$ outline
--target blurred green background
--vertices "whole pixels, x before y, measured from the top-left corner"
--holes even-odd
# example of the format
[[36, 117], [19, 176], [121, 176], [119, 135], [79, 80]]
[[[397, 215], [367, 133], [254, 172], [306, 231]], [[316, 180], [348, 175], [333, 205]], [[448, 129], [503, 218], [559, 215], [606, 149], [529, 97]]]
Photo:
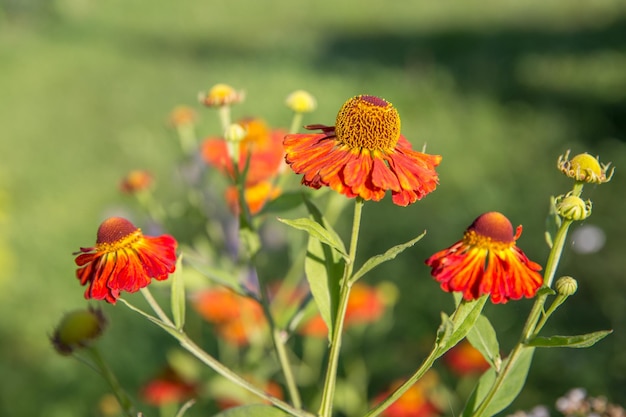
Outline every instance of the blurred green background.
[[[478, 213], [497, 209], [525, 228], [519, 244], [533, 260], [544, 264], [548, 251], [543, 236], [549, 196], [569, 191], [570, 182], [556, 170], [556, 158], [568, 149], [597, 155], [618, 167], [610, 184], [585, 188], [585, 196], [594, 202], [593, 216], [575, 229], [597, 227], [606, 239], [595, 253], [575, 253], [569, 244], [559, 272], [579, 279], [579, 292], [561, 308], [545, 330], [546, 334], [574, 334], [609, 328], [616, 332], [589, 350], [539, 350], [526, 389], [510, 410], [550, 404], [567, 390], [578, 385], [621, 404], [626, 403], [626, 281], [625, 273], [626, 197], [626, 3], [619, 0], [585, 2], [532, 0], [523, 2], [490, 0], [365, 2], [354, 0], [255, 1], [241, 0], [154, 2], [135, 0], [0, 0], [0, 416], [90, 416], [106, 387], [90, 370], [74, 361], [56, 356], [47, 341], [62, 313], [86, 305], [75, 276], [71, 252], [94, 243], [96, 227], [107, 214], [124, 210], [128, 203], [116, 186], [129, 169], [142, 168], [154, 171], [159, 179], [158, 195], [166, 196], [173, 186], [172, 167], [178, 160], [176, 138], [166, 127], [167, 114], [178, 104], [191, 104], [201, 112], [201, 135], [217, 133], [216, 116], [196, 105], [196, 93], [222, 81], [246, 90], [248, 100], [236, 109], [237, 114], [262, 116], [274, 126], [288, 126], [291, 115], [282, 102], [289, 92], [303, 87], [318, 97], [319, 109], [304, 122], [332, 124], [337, 110], [348, 97], [364, 93], [385, 97], [399, 109], [405, 135], [418, 150], [426, 142], [429, 152], [443, 155], [439, 190], [406, 210], [387, 202], [366, 205], [360, 252], [365, 259], [428, 229], [428, 237], [397, 260], [374, 271], [368, 280], [393, 279], [401, 289], [391, 340], [372, 341], [366, 349], [386, 348], [389, 379], [408, 374], [425, 355], [442, 311], [450, 309], [450, 297], [439, 290], [422, 260], [456, 241]], [[121, 307], [105, 308], [113, 324], [103, 343], [104, 353], [131, 391], [155, 372], [172, 341]], [[531, 303], [524, 301], [486, 308], [507, 349], [515, 340]], [[390, 380], [373, 381], [378, 389]], [[581, 234], [573, 248], [588, 238]]]

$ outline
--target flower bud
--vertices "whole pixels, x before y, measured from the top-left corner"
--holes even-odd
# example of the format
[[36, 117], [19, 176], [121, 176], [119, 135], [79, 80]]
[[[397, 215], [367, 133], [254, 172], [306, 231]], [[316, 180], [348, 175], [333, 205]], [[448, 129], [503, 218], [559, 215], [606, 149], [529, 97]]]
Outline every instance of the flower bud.
[[573, 278], [569, 276], [563, 276], [556, 281], [555, 286], [556, 291], [558, 295], [565, 296], [565, 297], [573, 295], [577, 290], [577, 281]]
[[152, 175], [148, 171], [142, 170], [133, 170], [128, 173], [121, 181], [119, 187], [122, 192], [128, 194], [133, 194], [150, 189], [153, 183], [153, 179]]
[[556, 199], [556, 205], [557, 211], [561, 217], [568, 220], [579, 221], [585, 219], [591, 215], [592, 204], [590, 200], [584, 201], [580, 197], [572, 195], [567, 195], [565, 196], [561, 196]]
[[601, 184], [610, 181], [615, 169], [611, 169], [607, 176], [609, 169], [610, 163], [606, 164], [601, 164], [596, 156], [594, 157], [587, 153], [583, 153], [576, 156], [569, 160], [569, 149], [565, 154], [560, 156], [557, 163], [557, 167], [567, 176], [578, 182]]
[[199, 93], [199, 101], [206, 106], [211, 107], [220, 107], [238, 103], [243, 101], [245, 95], [243, 91], [237, 91], [232, 87], [226, 84], [216, 84], [210, 89], [208, 93], [203, 92]]
[[224, 136], [226, 141], [233, 142], [237, 143], [243, 140], [247, 136], [247, 132], [245, 128], [239, 124], [234, 123], [229, 126], [226, 131]]
[[197, 115], [194, 109], [186, 106], [176, 106], [172, 111], [169, 118], [170, 124], [176, 127], [181, 126], [194, 124], [197, 118]]
[[76, 310], [66, 314], [62, 319], [51, 338], [52, 343], [57, 352], [63, 355], [68, 355], [78, 348], [86, 347], [101, 335], [106, 325], [106, 320], [101, 310], [89, 307], [87, 310]]
[[292, 110], [297, 113], [305, 113], [312, 112], [316, 109], [317, 105], [316, 100], [311, 94], [306, 91], [302, 90], [297, 90], [288, 95], [286, 99], [286, 105]]

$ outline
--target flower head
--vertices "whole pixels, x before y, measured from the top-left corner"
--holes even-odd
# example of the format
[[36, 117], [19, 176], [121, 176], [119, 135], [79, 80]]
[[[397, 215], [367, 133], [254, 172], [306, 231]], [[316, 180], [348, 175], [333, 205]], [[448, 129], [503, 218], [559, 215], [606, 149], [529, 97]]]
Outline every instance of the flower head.
[[121, 181], [119, 187], [122, 192], [129, 194], [140, 192], [148, 189], [152, 186], [153, 182], [153, 178], [151, 174], [147, 171], [143, 170], [133, 170], [128, 173]]
[[594, 157], [587, 153], [578, 154], [570, 160], [568, 159], [570, 151], [568, 150], [565, 154], [560, 156], [557, 163], [558, 168], [567, 176], [578, 182], [601, 184], [610, 181], [614, 172], [614, 168], [609, 171], [610, 164], [601, 164], [598, 158]]
[[206, 106], [211, 107], [220, 107], [238, 103], [244, 100], [245, 95], [243, 91], [238, 91], [229, 85], [220, 83], [215, 85], [207, 92], [201, 92], [198, 97], [200, 102]]
[[81, 248], [74, 262], [80, 267], [77, 271], [77, 276], [82, 285], [88, 285], [84, 298], [105, 300], [113, 305], [119, 297], [121, 291], [135, 292], [149, 284], [152, 278], [159, 280], [164, 280], [175, 270], [177, 242], [171, 235], [164, 235], [157, 237], [144, 236], [140, 229], [124, 218], [113, 217], [104, 221], [98, 229], [95, 247]]
[[436, 253], [426, 260], [426, 264], [432, 268], [431, 273], [440, 284], [443, 290], [463, 292], [464, 299], [469, 300], [477, 299], [485, 294], [490, 294], [493, 303], [505, 303], [510, 299], [517, 299], [534, 296], [542, 283], [542, 278], [539, 272], [542, 266], [529, 260], [526, 256], [515, 244], [522, 231], [522, 227], [518, 225], [515, 235], [509, 220], [499, 212], [488, 212], [478, 217], [467, 229], [462, 240], [448, 248]]
[[88, 346], [102, 334], [106, 325], [106, 320], [103, 313], [100, 309], [90, 307], [85, 310], [77, 310], [66, 314], [62, 319], [51, 338], [52, 344], [59, 353], [63, 355], [70, 355], [75, 349]]
[[308, 113], [313, 111], [317, 108], [317, 103], [315, 99], [311, 94], [306, 91], [302, 90], [296, 90], [287, 96], [286, 101], [286, 105], [292, 110], [297, 113]]
[[176, 127], [188, 125], [193, 125], [197, 118], [197, 114], [195, 110], [187, 106], [181, 106], [174, 107], [169, 116], [169, 120], [171, 124]]
[[316, 189], [325, 185], [350, 198], [359, 196], [366, 200], [380, 201], [387, 191], [391, 189], [393, 202], [398, 205], [403, 206], [413, 203], [434, 190], [438, 183], [438, 176], [434, 168], [441, 162], [441, 156], [426, 154], [412, 150], [410, 143], [400, 134], [400, 117], [393, 105], [382, 98], [368, 95], [361, 95], [349, 99], [338, 112], [335, 126], [315, 125], [305, 126], [310, 130], [323, 130], [318, 134], [290, 134], [285, 137], [284, 142], [286, 154], [285, 159], [296, 174], [303, 174], [302, 183]]

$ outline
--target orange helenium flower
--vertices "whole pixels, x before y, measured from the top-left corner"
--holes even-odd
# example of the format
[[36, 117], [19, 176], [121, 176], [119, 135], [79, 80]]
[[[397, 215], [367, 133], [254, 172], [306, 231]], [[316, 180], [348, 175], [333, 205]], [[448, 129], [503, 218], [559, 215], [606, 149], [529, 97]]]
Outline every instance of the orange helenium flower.
[[311, 125], [304, 127], [310, 130], [322, 130], [317, 134], [291, 134], [286, 136], [283, 142], [286, 154], [285, 159], [296, 174], [303, 174], [302, 184], [317, 189], [325, 185], [350, 198], [359, 196], [366, 200], [380, 201], [388, 190], [392, 190], [392, 199], [395, 204], [403, 206], [413, 203], [434, 190], [438, 183], [438, 176], [434, 168], [441, 162], [441, 156], [422, 153], [413, 150], [410, 143], [400, 133], [400, 117], [393, 105], [382, 98], [368, 95], [361, 95], [349, 99], [338, 112], [335, 126]]
[[164, 280], [175, 270], [177, 242], [171, 235], [164, 235], [157, 237], [144, 236], [141, 230], [125, 219], [117, 217], [113, 217], [104, 221], [98, 229], [96, 246], [87, 248], [80, 248], [75, 261], [78, 266], [77, 276], [82, 285], [89, 284], [84, 298], [105, 300], [113, 305], [119, 297], [121, 291], [135, 292], [149, 284], [152, 278], [159, 280]]
[[197, 396], [197, 388], [196, 384], [187, 381], [175, 371], [168, 366], [162, 373], [144, 385], [141, 389], [140, 395], [143, 401], [152, 406], [161, 406], [167, 404], [182, 402]]
[[[430, 397], [432, 396], [431, 392], [439, 383], [437, 374], [433, 371], [429, 371], [418, 381], [412, 386], [397, 400], [381, 413], [382, 417], [435, 417], [441, 415], [441, 413]], [[379, 403], [391, 394], [395, 389], [401, 385], [401, 381], [396, 381], [389, 390], [379, 395], [374, 399], [374, 403]]]
[[459, 375], [464, 375], [476, 373], [481, 373], [489, 368], [490, 366], [481, 353], [466, 340], [464, 340], [455, 346], [445, 354], [443, 358], [445, 362], [452, 371]]
[[485, 294], [491, 294], [492, 303], [505, 303], [510, 299], [518, 299], [524, 297], [533, 297], [542, 284], [542, 278], [539, 272], [542, 266], [529, 260], [525, 254], [515, 244], [522, 231], [522, 227], [518, 225], [515, 235], [509, 220], [499, 212], [488, 212], [478, 217], [467, 229], [462, 240], [448, 248], [436, 253], [426, 260], [426, 264], [432, 268], [431, 273], [440, 284], [443, 290], [463, 292], [464, 299], [469, 300], [477, 299]]

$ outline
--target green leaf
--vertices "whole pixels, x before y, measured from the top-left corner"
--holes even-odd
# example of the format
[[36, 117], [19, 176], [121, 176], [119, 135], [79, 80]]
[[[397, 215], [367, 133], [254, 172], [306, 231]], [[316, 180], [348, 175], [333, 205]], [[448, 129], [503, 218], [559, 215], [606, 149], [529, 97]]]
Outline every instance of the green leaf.
[[493, 367], [498, 368], [501, 362], [499, 351], [499, 345], [495, 331], [489, 320], [485, 316], [481, 314], [476, 321], [474, 325], [468, 333], [467, 338], [474, 348], [476, 348], [490, 364]]
[[376, 255], [367, 260], [357, 272], [352, 276], [351, 281], [354, 282], [363, 276], [368, 272], [380, 264], [393, 259], [399, 254], [408, 248], [412, 246], [420, 240], [425, 236], [426, 232], [423, 232], [422, 234], [411, 240], [407, 242], [393, 247], [388, 250], [383, 254]]
[[[517, 359], [508, 372], [481, 416], [484, 417], [491, 417], [506, 408], [517, 396], [523, 387], [531, 364], [534, 348], [530, 347], [523, 347]], [[462, 417], [470, 417], [483, 401], [496, 380], [496, 373], [494, 368], [491, 368], [482, 375], [468, 401], [463, 412]]]
[[291, 415], [275, 407], [261, 404], [255, 404], [253, 405], [249, 405], [231, 408], [214, 415], [214, 417], [285, 417]]
[[340, 288], [339, 284], [342, 274], [344, 265], [337, 253], [314, 237], [310, 235], [307, 250], [307, 255], [305, 261], [305, 273], [312, 294], [318, 309], [331, 334], [335, 320], [334, 315], [336, 311]]
[[260, 214], [264, 214], [282, 212], [291, 210], [296, 208], [303, 203], [302, 196], [302, 192], [286, 192], [288, 193], [283, 193], [275, 199], [269, 201], [262, 209]]
[[442, 325], [440, 328], [437, 341], [438, 349], [438, 358], [464, 338], [474, 325], [480, 315], [484, 305], [489, 295], [487, 294], [475, 300], [468, 301], [462, 300], [453, 314], [446, 321], [442, 320]]
[[178, 329], [174, 327], [147, 313], [131, 304], [123, 298], [117, 299], [122, 302], [130, 309], [140, 314], [153, 323], [157, 325], [163, 329], [171, 335], [180, 341], [181, 334]]
[[613, 332], [613, 330], [604, 330], [582, 335], [570, 336], [537, 337], [527, 342], [526, 345], [536, 347], [558, 347], [581, 348], [590, 347]]
[[254, 231], [248, 227], [244, 227], [239, 230], [239, 236], [242, 247], [248, 259], [252, 258], [257, 254], [261, 247], [261, 241], [259, 235]]
[[175, 325], [178, 330], [183, 328], [185, 320], [185, 312], [186, 304], [184, 283], [183, 274], [182, 261], [183, 255], [181, 254], [178, 258], [175, 271], [172, 275], [171, 290], [171, 309]]
[[296, 229], [306, 231], [311, 236], [323, 243], [328, 245], [338, 251], [343, 257], [347, 258], [345, 247], [338, 235], [331, 233], [321, 224], [314, 220], [309, 218], [302, 218], [290, 220], [286, 219], [278, 218], [278, 220]]

